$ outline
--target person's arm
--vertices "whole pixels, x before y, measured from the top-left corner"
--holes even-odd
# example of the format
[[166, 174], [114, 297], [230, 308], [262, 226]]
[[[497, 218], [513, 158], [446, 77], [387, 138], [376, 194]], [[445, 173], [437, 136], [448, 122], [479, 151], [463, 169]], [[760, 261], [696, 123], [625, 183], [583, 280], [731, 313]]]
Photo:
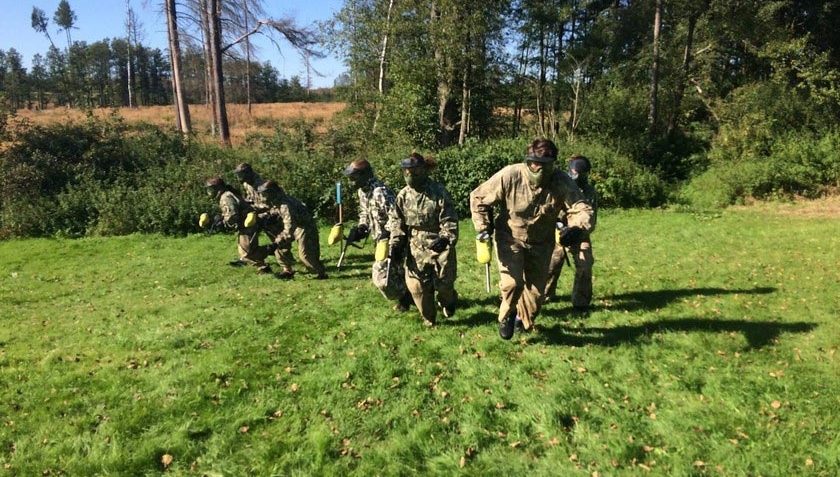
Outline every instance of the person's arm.
[[450, 246], [454, 246], [458, 239], [458, 217], [454, 201], [451, 198], [447, 191], [441, 187], [442, 191], [441, 209], [439, 217], [440, 229], [439, 235], [447, 239]]
[[504, 189], [502, 183], [501, 174], [497, 173], [479, 186], [470, 193], [470, 205], [471, 217], [475, 230], [480, 233], [485, 231], [492, 232], [493, 226], [493, 206], [497, 203], [503, 200]]

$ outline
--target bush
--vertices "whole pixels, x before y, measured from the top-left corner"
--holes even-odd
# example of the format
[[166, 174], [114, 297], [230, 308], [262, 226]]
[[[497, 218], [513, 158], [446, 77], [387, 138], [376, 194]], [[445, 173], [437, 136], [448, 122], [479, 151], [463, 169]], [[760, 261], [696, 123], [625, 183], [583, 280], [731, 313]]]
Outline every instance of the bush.
[[748, 199], [785, 199], [797, 196], [812, 198], [817, 197], [840, 185], [840, 132], [834, 131], [824, 135], [801, 133], [790, 133], [768, 145], [766, 155], [757, 156], [749, 154], [741, 158], [733, 157], [726, 161], [720, 159], [706, 171], [693, 179], [680, 193], [680, 200], [698, 209], [718, 208], [744, 202]]

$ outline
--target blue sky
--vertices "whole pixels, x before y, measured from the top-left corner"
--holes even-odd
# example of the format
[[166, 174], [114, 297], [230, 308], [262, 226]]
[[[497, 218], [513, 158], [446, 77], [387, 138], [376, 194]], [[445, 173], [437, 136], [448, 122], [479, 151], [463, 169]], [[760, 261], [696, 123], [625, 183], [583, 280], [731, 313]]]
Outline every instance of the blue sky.
[[[31, 15], [33, 7], [38, 7], [45, 12], [50, 22], [48, 32], [57, 46], [63, 49], [66, 45], [65, 32], [59, 32], [52, 19], [60, 0], [2, 0], [2, 14], [0, 18], [0, 49], [7, 51], [13, 48], [23, 56], [24, 64], [28, 67], [34, 54], [46, 55], [50, 44], [45, 36], [34, 31], [31, 26]], [[81, 40], [90, 43], [108, 38], [125, 37], [126, 0], [69, 0], [71, 8], [77, 15], [76, 28], [70, 32], [73, 41]], [[276, 18], [294, 18], [300, 27], [328, 19], [342, 6], [342, 0], [268, 0], [264, 2], [268, 16]], [[162, 12], [162, 0], [129, 0], [142, 25], [142, 44], [167, 52], [165, 17]], [[288, 78], [299, 76], [305, 82], [306, 73], [299, 55], [288, 44], [280, 43], [282, 50], [278, 51], [275, 46], [255, 35], [255, 42], [260, 49], [258, 61], [269, 61], [280, 73], [281, 77]], [[332, 87], [333, 80], [345, 70], [339, 59], [330, 55], [327, 59], [313, 61], [314, 68], [323, 74], [323, 78], [312, 76], [313, 87]]]

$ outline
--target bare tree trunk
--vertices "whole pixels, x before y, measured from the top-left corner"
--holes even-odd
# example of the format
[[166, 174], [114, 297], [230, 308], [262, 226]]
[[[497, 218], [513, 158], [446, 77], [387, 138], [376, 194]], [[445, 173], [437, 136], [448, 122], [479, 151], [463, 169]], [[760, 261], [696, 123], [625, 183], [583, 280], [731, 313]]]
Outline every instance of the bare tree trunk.
[[130, 0], [126, 0], [127, 28], [127, 82], [128, 104], [129, 109], [133, 107], [133, 95], [132, 60], [132, 25], [133, 21], [131, 8], [130, 5]]
[[546, 52], [547, 48], [546, 45], [545, 30], [541, 27], [539, 37], [539, 50], [540, 54], [539, 61], [539, 75], [536, 86], [536, 109], [539, 128], [539, 134], [543, 137], [547, 137], [546, 132], [546, 121], [544, 107], [545, 89], [547, 82]]
[[179, 131], [185, 136], [189, 134], [191, 129], [191, 124], [188, 106], [186, 102], [183, 89], [181, 69], [181, 55], [177, 23], [176, 0], [167, 0], [165, 4], [168, 27], [168, 35], [172, 76], [176, 115]]
[[657, 131], [658, 113], [658, 94], [660, 66], [660, 39], [661, 27], [662, 5], [662, 0], [656, 0], [655, 5], [655, 11], [653, 43], [653, 61], [651, 74], [650, 105], [648, 119], [648, 128], [650, 136], [655, 136]]
[[[438, 111], [438, 129], [436, 141], [439, 146], [446, 147], [452, 144], [455, 139], [455, 125], [458, 117], [457, 108], [452, 96], [454, 88], [455, 78], [453, 73], [451, 51], [452, 45], [448, 44], [439, 32], [437, 35], [433, 34], [431, 40], [435, 62], [437, 89]], [[431, 19], [432, 29], [440, 29], [441, 13], [437, 4], [433, 2], [431, 8]]]
[[[245, 72], [246, 94], [248, 116], [252, 115], [251, 73], [251, 52], [250, 35], [245, 37], [245, 43], [246, 65]], [[242, 0], [242, 6], [244, 14], [244, 27], [246, 32], [249, 31], [249, 20], [247, 0]]]
[[667, 135], [671, 135], [676, 129], [679, 116], [681, 112], [681, 105], [688, 83], [692, 59], [693, 37], [695, 32], [697, 20], [708, 7], [709, 2], [706, 0], [696, 9], [692, 10], [689, 16], [686, 37], [686, 41], [680, 81], [675, 94], [673, 110], [669, 118], [667, 129]]
[[219, 131], [219, 137], [222, 144], [226, 146], [231, 146], [229, 126], [227, 118], [224, 90], [224, 79], [222, 63], [221, 13], [220, 4], [220, 0], [210, 0], [209, 22], [210, 30], [210, 49], [212, 62], [211, 67], [211, 84], [214, 94], [215, 99], [214, 103], [217, 116], [217, 120]]
[[471, 102], [471, 91], [469, 83], [470, 69], [472, 69], [468, 66], [464, 68], [462, 83], [462, 99], [460, 127], [458, 142], [460, 146], [464, 145], [466, 137], [469, 131]]
[[394, 0], [390, 0], [387, 12], [382, 43], [379, 61], [379, 73], [378, 90], [380, 95], [384, 94], [384, 89], [385, 69], [387, 54], [387, 49], [389, 38], [390, 23], [391, 15], [394, 4]]
[[203, 47], [205, 59], [205, 104], [211, 109], [211, 135], [216, 135], [218, 128], [218, 113], [216, 107], [215, 92], [212, 80], [214, 76], [212, 71], [213, 65], [213, 59], [210, 46], [212, 41], [210, 32], [211, 28], [210, 7], [209, 2], [214, 0], [200, 0], [200, 7], [202, 34], [204, 39], [203, 43]]

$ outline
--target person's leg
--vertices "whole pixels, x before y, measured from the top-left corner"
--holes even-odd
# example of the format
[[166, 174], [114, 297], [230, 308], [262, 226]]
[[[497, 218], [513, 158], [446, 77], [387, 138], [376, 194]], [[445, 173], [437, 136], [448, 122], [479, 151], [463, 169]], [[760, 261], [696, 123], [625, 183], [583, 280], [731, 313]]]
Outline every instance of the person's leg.
[[437, 300], [443, 311], [444, 316], [448, 318], [453, 316], [455, 312], [457, 299], [457, 293], [455, 289], [455, 281], [457, 277], [457, 257], [454, 247], [440, 254], [438, 260], [439, 266], [435, 278], [434, 287], [437, 291]]
[[547, 302], [556, 300], [556, 289], [559, 278], [566, 259], [566, 249], [559, 244], [555, 244], [552, 254], [548, 272], [548, 277], [544, 293], [545, 297], [544, 301]]
[[517, 304], [517, 314], [522, 321], [525, 330], [530, 330], [543, 304], [543, 293], [547, 283], [551, 253], [554, 247], [553, 243], [534, 245], [525, 251], [524, 270], [524, 285], [522, 294]]
[[499, 285], [501, 302], [499, 310], [498, 319], [501, 322], [510, 315], [516, 313], [516, 305], [522, 294], [525, 285], [524, 280], [524, 261], [525, 255], [524, 251], [520, 245], [512, 241], [503, 241], [497, 240], [496, 247], [496, 254], [500, 277]]
[[592, 277], [592, 273], [594, 262], [594, 258], [590, 241], [584, 241], [574, 250], [575, 272], [574, 282], [571, 295], [571, 301], [573, 306], [577, 308], [586, 308], [590, 306], [593, 294]]
[[317, 229], [311, 228], [305, 228], [298, 235], [298, 252], [300, 260], [308, 270], [319, 278], [326, 278], [327, 274], [324, 266], [320, 258], [320, 246], [319, 237]]
[[237, 243], [238, 253], [241, 260], [250, 265], [256, 266], [261, 271], [270, 271], [270, 267], [265, 262], [265, 258], [269, 255], [265, 246], [259, 246], [259, 239], [258, 241], [259, 230], [254, 227], [239, 230]]
[[434, 325], [436, 322], [436, 317], [437, 311], [434, 299], [434, 289], [432, 277], [426, 277], [421, 273], [415, 270], [410, 267], [406, 267], [405, 277], [406, 281], [406, 287], [419, 311], [422, 318], [427, 325]]

